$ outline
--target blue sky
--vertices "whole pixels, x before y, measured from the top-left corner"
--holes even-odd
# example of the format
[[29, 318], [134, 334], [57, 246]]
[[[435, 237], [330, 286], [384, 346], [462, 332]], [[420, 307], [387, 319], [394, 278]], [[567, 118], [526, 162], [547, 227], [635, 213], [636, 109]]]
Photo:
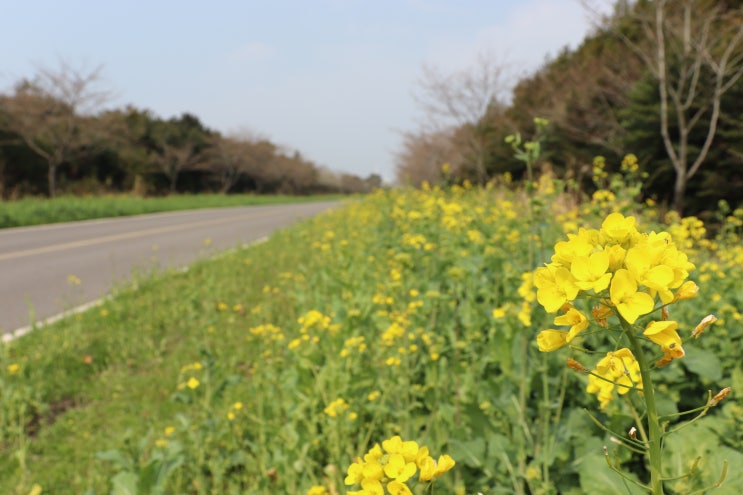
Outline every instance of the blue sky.
[[422, 116], [413, 96], [424, 63], [450, 72], [470, 65], [480, 53], [487, 52], [512, 67], [515, 74], [531, 72], [566, 45], [576, 47], [590, 30], [590, 20], [577, 0], [212, 0], [208, 1], [135, 0], [3, 0], [0, 40], [4, 50], [0, 71], [0, 89], [8, 92], [16, 80], [32, 75], [38, 65], [55, 67], [62, 58], [74, 67], [88, 69], [103, 65], [104, 84], [116, 94], [110, 105], [118, 107], [131, 104], [167, 118], [189, 112], [198, 116], [204, 124], [225, 134], [247, 128], [334, 171], [354, 173], [363, 177], [376, 172], [388, 180], [394, 179], [394, 153], [400, 148], [400, 132], [415, 130]]

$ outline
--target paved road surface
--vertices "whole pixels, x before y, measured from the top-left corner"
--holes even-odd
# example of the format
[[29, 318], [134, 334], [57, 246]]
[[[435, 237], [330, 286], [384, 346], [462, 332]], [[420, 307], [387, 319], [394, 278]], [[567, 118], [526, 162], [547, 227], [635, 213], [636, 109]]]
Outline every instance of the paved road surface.
[[267, 236], [274, 230], [338, 205], [335, 201], [291, 205], [236, 207], [158, 214], [0, 230], [0, 335], [28, 325], [32, 317], [37, 322], [103, 296], [115, 286], [137, 271], [148, 272], [156, 268], [183, 267], [193, 261]]

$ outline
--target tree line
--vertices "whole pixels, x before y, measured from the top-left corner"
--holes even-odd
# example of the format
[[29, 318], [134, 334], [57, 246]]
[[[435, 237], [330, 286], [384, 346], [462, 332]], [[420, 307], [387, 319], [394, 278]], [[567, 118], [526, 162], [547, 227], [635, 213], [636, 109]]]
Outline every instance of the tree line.
[[102, 110], [112, 95], [102, 86], [101, 67], [83, 71], [63, 61], [56, 67], [42, 67], [31, 77], [17, 82], [8, 94], [0, 94], [0, 199], [12, 199], [30, 195], [45, 195], [115, 192], [129, 192], [142, 195], [159, 195], [180, 192], [241, 192], [294, 194], [349, 193], [365, 192], [381, 186], [382, 178], [375, 174], [362, 178], [352, 174], [338, 173], [317, 165], [296, 151], [290, 151], [255, 132], [249, 131], [222, 134], [204, 125], [197, 116], [189, 113], [165, 119], [148, 110], [134, 107]]
[[[451, 74], [425, 68], [418, 89], [426, 125], [406, 135], [397, 159], [397, 181], [404, 183], [436, 182], [442, 180], [441, 164], [449, 163], [449, 180], [483, 183], [507, 172], [518, 178], [524, 176], [523, 164], [515, 159], [505, 137], [516, 132], [529, 136], [535, 132], [534, 116], [549, 120], [542, 169], [562, 179], [572, 180], [590, 193], [593, 158], [602, 155], [611, 171], [618, 171], [623, 155], [632, 153], [638, 156], [644, 177], [643, 195], [680, 212], [702, 214], [716, 209], [719, 200], [743, 207], [743, 2], [710, 0], [619, 0], [610, 15], [598, 16], [595, 30], [574, 50], [566, 48], [535, 72], [519, 80], [509, 94], [506, 65], [486, 55], [469, 68]], [[590, 12], [592, 3], [583, 1]]]

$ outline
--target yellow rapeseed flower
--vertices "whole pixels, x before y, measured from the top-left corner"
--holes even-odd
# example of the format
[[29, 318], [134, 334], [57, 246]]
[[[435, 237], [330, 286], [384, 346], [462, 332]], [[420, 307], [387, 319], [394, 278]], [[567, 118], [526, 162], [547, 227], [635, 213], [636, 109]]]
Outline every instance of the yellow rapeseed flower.
[[388, 483], [387, 488], [390, 495], [412, 495], [411, 491], [407, 485], [397, 480], [393, 480]]
[[506, 313], [506, 311], [504, 307], [500, 307], [498, 308], [494, 308], [492, 312], [492, 317], [496, 319], [500, 319], [505, 317]]
[[593, 252], [590, 256], [585, 256], [577, 257], [572, 261], [570, 270], [575, 280], [575, 284], [580, 289], [585, 291], [592, 290], [597, 293], [601, 292], [608, 287], [611, 279], [611, 273], [607, 272], [610, 265], [610, 258], [608, 253], [604, 251]]
[[600, 233], [604, 240], [604, 244], [619, 244], [626, 248], [630, 247], [641, 236], [635, 227], [636, 219], [630, 216], [626, 217], [620, 213], [611, 213], [604, 221], [601, 226]]
[[678, 323], [674, 321], [653, 321], [647, 325], [643, 333], [647, 337], [653, 342], [659, 345], [664, 354], [674, 359], [682, 358], [685, 354], [682, 346], [682, 342], [677, 332]]
[[537, 337], [537, 343], [541, 352], [551, 352], [564, 347], [567, 343], [567, 339], [569, 334], [567, 331], [552, 329], [547, 329], [540, 332]]
[[314, 485], [307, 491], [306, 495], [328, 495], [328, 492], [326, 487], [321, 485]]
[[456, 464], [453, 458], [447, 454], [443, 454], [438, 457], [436, 471], [433, 478], [436, 478], [451, 470]]
[[419, 481], [424, 482], [431, 481], [451, 469], [456, 464], [448, 454], [440, 456], [438, 462], [431, 457], [426, 446], [421, 447], [414, 441], [404, 441], [398, 436], [394, 436], [382, 442], [383, 448], [378, 443], [363, 456], [363, 460], [358, 459], [349, 466], [344, 482], [347, 485], [361, 484], [361, 490], [346, 492], [351, 495], [373, 495], [396, 494], [413, 495], [406, 483], [420, 470]]
[[390, 455], [384, 468], [384, 471], [387, 477], [397, 481], [403, 483], [412, 477], [417, 472], [417, 467], [415, 463], [411, 461], [407, 461], [405, 457], [399, 453]]
[[400, 358], [394, 357], [390, 357], [385, 360], [385, 364], [388, 366], [393, 367], [398, 366], [402, 363], [401, 362]]
[[696, 296], [699, 292], [699, 288], [695, 282], [691, 281], [686, 281], [679, 287], [674, 297], [673, 302], [690, 299]]
[[570, 307], [565, 314], [555, 318], [553, 322], [556, 325], [570, 326], [570, 328], [566, 340], [569, 343], [583, 330], [587, 328], [589, 324], [587, 317], [580, 311], [572, 307]]
[[613, 393], [616, 388], [618, 394], [625, 394], [633, 388], [642, 389], [642, 380], [639, 365], [631, 351], [626, 347], [613, 352], [609, 352], [597, 364], [595, 369], [589, 376], [589, 381], [586, 392], [597, 394], [601, 409], [605, 408], [613, 398]]
[[324, 413], [330, 417], [335, 418], [339, 416], [343, 412], [347, 410], [351, 406], [342, 398], [338, 398], [333, 401], [324, 408]]
[[534, 283], [537, 288], [537, 299], [547, 312], [551, 313], [555, 312], [567, 302], [573, 301], [577, 296], [580, 289], [577, 285], [574, 277], [567, 268], [553, 265], [548, 265], [545, 267], [541, 267], [536, 270], [534, 276]]
[[650, 313], [654, 308], [654, 302], [652, 297], [648, 294], [638, 290], [637, 283], [631, 273], [626, 269], [620, 269], [615, 273], [610, 286], [610, 298], [612, 303], [616, 308], [619, 313], [628, 323], [632, 324], [642, 315]]

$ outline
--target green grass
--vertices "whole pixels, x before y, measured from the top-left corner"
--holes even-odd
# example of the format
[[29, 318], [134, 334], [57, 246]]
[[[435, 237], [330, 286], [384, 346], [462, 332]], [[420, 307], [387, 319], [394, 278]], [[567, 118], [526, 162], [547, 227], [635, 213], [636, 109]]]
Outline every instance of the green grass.
[[[137, 290], [126, 289], [99, 308], [36, 331], [13, 343], [6, 361], [21, 362], [23, 377], [33, 389], [32, 410], [26, 418], [39, 416], [40, 429], [29, 441], [26, 462], [28, 472], [24, 475], [12, 450], [5, 450], [0, 465], [0, 493], [26, 493], [32, 482], [39, 482], [50, 493], [79, 494], [92, 487], [104, 494], [111, 472], [106, 464], [95, 460], [95, 452], [122, 447], [129, 438], [137, 442], [153, 426], [166, 427], [182, 405], [173, 400], [180, 368], [186, 364], [201, 360], [201, 350], [236, 364], [231, 351], [246, 345], [244, 331], [234, 329], [236, 319], [245, 324], [246, 318], [232, 313], [228, 319], [217, 308], [218, 302], [247, 303], [264, 298], [262, 287], [275, 279], [275, 270], [290, 270], [298, 263], [289, 250], [273, 254], [267, 246], [257, 246], [251, 252], [241, 251], [216, 261], [196, 263], [186, 274], [172, 273], [139, 280]], [[271, 262], [246, 265], [245, 259], [266, 258], [270, 255]], [[92, 361], [86, 365], [86, 356]]]
[[[601, 446], [613, 445], [583, 410], [597, 411], [596, 397], [585, 393], [586, 377], [564, 367], [569, 352], [538, 353], [534, 337], [554, 318], [523, 298], [531, 292], [521, 276], [551, 256], [555, 242], [578, 225], [597, 228], [605, 212], [592, 203], [578, 211], [560, 207], [559, 197], [545, 195], [532, 262], [521, 194], [504, 191], [455, 189], [447, 191], [381, 192], [276, 233], [267, 242], [193, 265], [188, 272], [163, 274], [137, 279], [137, 290], [125, 288], [101, 306], [36, 331], [0, 349], [0, 494], [27, 495], [37, 483], [45, 494], [305, 494], [311, 486], [324, 485], [330, 493], [344, 493], [345, 468], [374, 444], [397, 434], [455, 458], [456, 467], [436, 482], [435, 493], [625, 493], [623, 482], [606, 465]], [[667, 408], [697, 406], [708, 390], [743, 383], [736, 328], [743, 299], [740, 240], [709, 251], [699, 246], [690, 230], [677, 222], [671, 231], [698, 264], [699, 298], [672, 311], [686, 330], [711, 311], [721, 320], [698, 341], [683, 337], [688, 356], [660, 371], [659, 401]], [[703, 474], [674, 482], [680, 493], [717, 479], [722, 459], [731, 463], [727, 482], [718, 493], [732, 495], [743, 489], [742, 401], [734, 395], [677, 437], [700, 449], [688, 453], [681, 445], [668, 452], [669, 475], [677, 476], [697, 454], [705, 455]], [[616, 431], [627, 431], [633, 423], [626, 403], [618, 399], [600, 416]], [[618, 450], [624, 469], [635, 477], [646, 475], [641, 458]], [[638, 213], [642, 227], [662, 229], [649, 214]], [[596, 356], [577, 354], [580, 361], [592, 366]]]
[[196, 195], [175, 195], [158, 198], [144, 198], [122, 195], [81, 197], [77, 196], [58, 197], [54, 199], [28, 198], [15, 201], [0, 202], [0, 228], [5, 228], [73, 221], [161, 212], [203, 208], [257, 205], [282, 204], [341, 199], [342, 195], [297, 196], [277, 195], [264, 196], [254, 195], [235, 195], [200, 194]]

